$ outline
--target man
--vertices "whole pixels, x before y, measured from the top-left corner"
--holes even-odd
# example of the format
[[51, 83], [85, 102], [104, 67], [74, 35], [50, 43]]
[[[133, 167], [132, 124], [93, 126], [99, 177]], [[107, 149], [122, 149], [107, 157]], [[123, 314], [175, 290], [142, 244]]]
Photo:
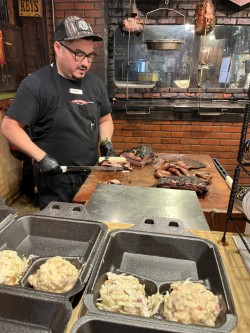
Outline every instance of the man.
[[107, 93], [101, 79], [89, 71], [92, 63], [96, 57], [94, 50], [94, 42], [104, 40], [101, 36], [95, 35], [91, 27], [84, 19], [74, 16], [70, 16], [60, 22], [54, 33], [54, 40], [55, 62], [38, 70], [27, 77], [21, 82], [14, 99], [3, 120], [1, 127], [2, 132], [7, 139], [21, 151], [31, 157], [34, 161], [34, 169], [40, 208], [44, 208], [51, 201], [71, 202], [73, 197], [87, 177], [87, 173], [72, 173], [66, 174], [62, 173], [61, 165], [94, 165], [98, 160], [98, 141], [100, 140], [100, 152], [102, 156], [113, 156], [114, 152], [111, 141], [114, 129], [111, 114], [111, 107]]

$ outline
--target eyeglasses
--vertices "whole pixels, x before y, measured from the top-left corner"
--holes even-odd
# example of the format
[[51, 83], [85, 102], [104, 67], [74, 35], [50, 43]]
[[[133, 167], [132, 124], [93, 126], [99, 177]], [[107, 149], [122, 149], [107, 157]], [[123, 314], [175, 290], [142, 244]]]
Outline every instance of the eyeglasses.
[[94, 52], [92, 52], [88, 54], [84, 53], [86, 52], [80, 51], [75, 51], [70, 48], [64, 44], [59, 42], [60, 44], [61, 45], [71, 52], [73, 55], [74, 53], [75, 60], [78, 62], [82, 62], [86, 57], [88, 61], [89, 62], [93, 62], [97, 56], [98, 55]]

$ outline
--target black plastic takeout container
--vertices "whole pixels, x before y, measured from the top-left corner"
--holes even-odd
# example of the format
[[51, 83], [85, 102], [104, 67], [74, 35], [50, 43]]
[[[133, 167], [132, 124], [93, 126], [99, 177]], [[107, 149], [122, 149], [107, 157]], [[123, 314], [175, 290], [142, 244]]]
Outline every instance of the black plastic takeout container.
[[2, 290], [0, 290], [0, 333], [63, 333], [71, 315], [72, 309], [70, 303], [59, 299], [54, 299], [45, 295], [41, 299], [37, 294], [27, 290], [26, 293], [21, 292], [19, 288], [11, 288], [7, 286]]
[[123, 318], [119, 320], [110, 316], [108, 318], [104, 316], [97, 315], [86, 315], [80, 318], [73, 326], [70, 333], [105, 333], [109, 332], [116, 333], [163, 333], [161, 332], [168, 333], [173, 333], [188, 332], [186, 331], [175, 330], [173, 327], [171, 329], [164, 327], [158, 327], [153, 323], [148, 323], [144, 322], [142, 327], [142, 323], [135, 320], [132, 321], [128, 319]]
[[[85, 287], [87, 281], [93, 265], [95, 258], [107, 232], [107, 226], [101, 223], [93, 221], [87, 214], [84, 205], [77, 205], [54, 202], [38, 213], [21, 217], [5, 225], [0, 231], [0, 250], [8, 249], [17, 251], [22, 256], [28, 257], [31, 256], [30, 263], [27, 272], [21, 280], [19, 286], [21, 288], [32, 288], [27, 281], [29, 275], [34, 273], [47, 259], [56, 256], [60, 256], [70, 261], [80, 270], [80, 274], [75, 286], [68, 292], [62, 294], [47, 292], [56, 296], [63, 296], [69, 299]], [[47, 293], [42, 291], [41, 294]]]
[[[107, 325], [107, 331], [118, 332], [125, 322], [131, 326], [130, 333], [141, 333], [139, 326], [147, 328], [149, 333], [164, 330], [168, 332], [229, 332], [236, 326], [237, 318], [233, 301], [228, 281], [220, 255], [216, 245], [212, 242], [192, 235], [180, 220], [156, 217], [145, 217], [134, 228], [112, 231], [107, 237], [93, 269], [83, 295], [84, 305], [79, 319], [72, 329], [71, 333], [103, 333], [103, 327]], [[168, 291], [171, 283], [178, 281], [184, 281], [189, 278], [194, 282], [201, 282], [216, 295], [220, 296], [220, 304], [222, 308], [214, 327], [179, 323], [156, 317], [147, 318], [121, 314], [99, 310], [95, 305], [100, 295], [101, 286], [107, 278], [107, 272], [119, 274], [124, 273], [135, 276], [144, 284], [147, 296], [157, 292], [164, 294]], [[84, 319], [86, 315], [92, 315], [90, 322]]]
[[[52, 202], [43, 210], [35, 214], [21, 217], [8, 222], [0, 230], [0, 250], [14, 250], [22, 257], [30, 258], [28, 268], [18, 285], [14, 286], [0, 284], [1, 304], [3, 299], [10, 301], [0, 306], [0, 333], [19, 332], [39, 332], [62, 333], [70, 317], [72, 309], [77, 303], [86, 285], [98, 253], [102, 245], [108, 229], [106, 225], [100, 222], [94, 221], [88, 215], [84, 206], [79, 204], [73, 204], [57, 202]], [[80, 271], [79, 277], [74, 287], [66, 293], [58, 293], [35, 290], [28, 282], [28, 276], [36, 271], [49, 257], [60, 256], [74, 264]], [[30, 323], [34, 326], [32, 330], [25, 329]], [[10, 322], [8, 327], [6, 321]], [[52, 316], [55, 319], [53, 323]], [[40, 328], [44, 325], [44, 329]]]
[[16, 210], [13, 209], [6, 205], [3, 199], [0, 198], [0, 229], [7, 223], [10, 221], [14, 220], [14, 219], [17, 215]]

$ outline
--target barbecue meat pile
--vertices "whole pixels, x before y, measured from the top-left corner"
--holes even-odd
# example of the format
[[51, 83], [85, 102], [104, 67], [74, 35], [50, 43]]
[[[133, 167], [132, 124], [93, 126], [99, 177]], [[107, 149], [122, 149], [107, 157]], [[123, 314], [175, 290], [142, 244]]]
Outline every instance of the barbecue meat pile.
[[159, 178], [163, 177], [180, 176], [188, 176], [192, 177], [194, 176], [203, 179], [205, 183], [210, 184], [212, 179], [212, 175], [208, 172], [204, 170], [192, 170], [192, 167], [186, 165], [184, 161], [178, 160], [180, 161], [165, 160], [160, 163], [155, 169], [155, 178], [159, 179]]
[[208, 192], [208, 187], [207, 183], [200, 178], [193, 176], [173, 176], [169, 177], [161, 177], [157, 183], [157, 187], [173, 189], [177, 189], [190, 190], [196, 191], [197, 194], [203, 194], [207, 192]]
[[155, 156], [153, 151], [151, 147], [150, 146], [143, 145], [136, 147], [124, 151], [119, 155], [124, 157], [128, 160], [127, 161], [134, 165], [140, 166], [144, 166], [145, 165], [153, 162]]
[[161, 187], [173, 189], [177, 189], [194, 190], [198, 194], [205, 194], [208, 190], [208, 185], [211, 184], [212, 178], [211, 174], [205, 170], [198, 170], [198, 169], [206, 167], [206, 165], [198, 161], [186, 158], [179, 159], [177, 158], [172, 158], [170, 159], [163, 160], [156, 165], [155, 170], [155, 178], [159, 179], [156, 186]]
[[154, 165], [155, 163], [156, 167], [160, 166], [161, 163], [166, 162], [178, 164], [188, 169], [197, 169], [206, 168], [207, 166], [207, 165], [199, 161], [188, 158], [186, 155], [175, 155], [169, 156], [169, 154], [161, 154], [161, 157], [159, 158], [155, 158]]

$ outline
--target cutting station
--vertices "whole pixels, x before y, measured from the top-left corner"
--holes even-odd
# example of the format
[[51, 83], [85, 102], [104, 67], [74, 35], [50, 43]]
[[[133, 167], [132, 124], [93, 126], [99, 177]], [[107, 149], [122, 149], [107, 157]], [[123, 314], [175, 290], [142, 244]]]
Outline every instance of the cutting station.
[[[144, 216], [143, 210], [152, 213], [159, 215], [159, 211], [163, 209], [161, 205], [157, 213], [157, 202], [163, 204], [164, 189], [156, 188], [157, 179], [154, 176], [154, 163], [142, 167], [138, 166], [132, 166], [133, 170], [124, 172], [117, 171], [115, 172], [106, 172], [92, 171], [83, 185], [73, 199], [73, 203], [80, 203], [85, 204], [89, 214], [94, 216], [105, 222], [115, 221], [132, 223], [128, 215], [138, 216], [138, 210]], [[208, 187], [208, 192], [198, 197], [196, 204], [196, 209], [192, 210], [190, 214], [199, 214], [203, 212], [203, 220], [200, 214], [201, 222], [200, 228], [196, 224], [196, 229], [200, 229], [204, 229], [204, 217], [210, 230], [215, 230], [220, 231], [224, 230], [226, 219], [227, 207], [230, 194], [230, 190], [225, 180], [221, 175], [215, 166], [211, 157], [207, 155], [197, 154], [186, 154], [187, 157], [201, 162], [208, 166], [204, 169], [213, 176], [212, 182]], [[171, 197], [176, 201], [175, 212], [173, 206], [171, 213], [179, 217], [179, 209], [187, 210], [181, 201], [178, 202], [178, 197], [173, 196], [180, 191], [172, 190]], [[185, 191], [185, 199], [190, 200], [194, 203], [193, 191]], [[121, 185], [105, 184], [112, 179], [120, 180]], [[158, 158], [170, 158], [174, 156], [173, 154], [158, 154]], [[135, 190], [127, 191], [123, 191], [123, 185], [135, 187]], [[151, 195], [147, 192], [142, 192], [145, 187], [152, 190]], [[239, 216], [243, 214], [235, 208], [234, 213]], [[167, 206], [162, 214], [169, 216]], [[145, 204], [145, 193], [147, 198], [147, 204]], [[241, 222], [240, 228], [245, 228]], [[117, 215], [117, 210], [119, 210], [120, 216]], [[151, 211], [147, 208], [151, 207]], [[149, 198], [151, 197], [151, 203]], [[201, 212], [199, 211], [201, 206]]]

